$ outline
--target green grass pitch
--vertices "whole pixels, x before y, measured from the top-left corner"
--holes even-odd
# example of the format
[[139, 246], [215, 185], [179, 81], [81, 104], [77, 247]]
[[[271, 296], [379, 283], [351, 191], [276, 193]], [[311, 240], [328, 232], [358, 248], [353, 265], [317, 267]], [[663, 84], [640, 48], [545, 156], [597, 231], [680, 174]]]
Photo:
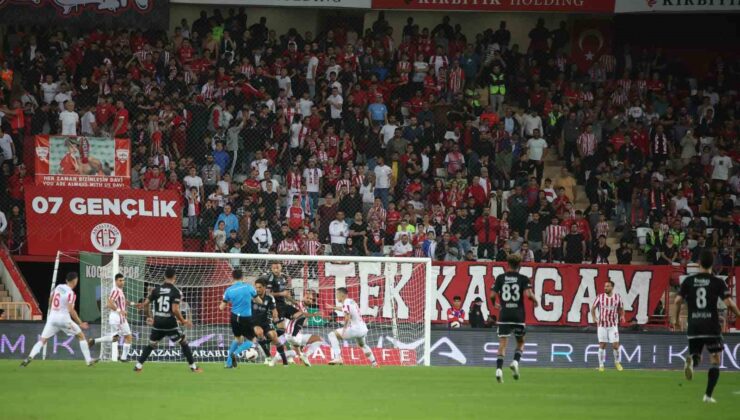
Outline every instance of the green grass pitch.
[[286, 368], [241, 364], [238, 369], [226, 370], [219, 364], [202, 364], [203, 374], [192, 374], [183, 363], [148, 363], [142, 373], [132, 373], [132, 364], [103, 363], [86, 368], [81, 361], [35, 361], [26, 369], [18, 367], [19, 361], [0, 361], [0, 419], [105, 419], [282, 419], [286, 418], [311, 419], [578, 419], [737, 419], [740, 412], [740, 373], [722, 372], [715, 394], [718, 404], [710, 405], [701, 402], [706, 380], [706, 371], [697, 371], [693, 381], [687, 382], [680, 371], [608, 370], [602, 374], [595, 370], [522, 368], [520, 381], [514, 381], [507, 368], [503, 385], [495, 383], [493, 368], [447, 367], [415, 368], [389, 367], [374, 369], [368, 367], [292, 366]]

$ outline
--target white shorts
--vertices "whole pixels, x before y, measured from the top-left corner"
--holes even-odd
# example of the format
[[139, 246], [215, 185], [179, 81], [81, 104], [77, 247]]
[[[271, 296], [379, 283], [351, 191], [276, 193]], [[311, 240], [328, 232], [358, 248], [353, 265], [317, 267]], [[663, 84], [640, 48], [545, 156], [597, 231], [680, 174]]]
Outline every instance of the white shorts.
[[52, 316], [48, 318], [41, 335], [43, 339], [48, 339], [56, 335], [57, 333], [62, 332], [69, 336], [74, 336], [82, 332], [80, 327], [68, 316], [56, 317], [52, 315]]
[[346, 340], [353, 339], [363, 338], [367, 335], [368, 331], [367, 327], [363, 325], [359, 325], [355, 326], [351, 326], [342, 332], [344, 328], [340, 328], [336, 330], [342, 338]]
[[111, 312], [109, 315], [109, 324], [112, 328], [112, 334], [117, 335], [124, 337], [132, 335], [130, 327], [125, 317], [123, 317], [117, 312]]
[[598, 339], [599, 343], [619, 343], [619, 336], [618, 327], [614, 326], [612, 327], [598, 327], [597, 331]]

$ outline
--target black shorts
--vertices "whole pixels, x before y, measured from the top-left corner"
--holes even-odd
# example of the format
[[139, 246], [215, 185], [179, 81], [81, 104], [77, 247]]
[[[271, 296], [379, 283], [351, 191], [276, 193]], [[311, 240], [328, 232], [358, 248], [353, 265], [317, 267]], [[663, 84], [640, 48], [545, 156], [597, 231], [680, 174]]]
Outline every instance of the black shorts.
[[524, 324], [506, 324], [498, 323], [497, 333], [499, 337], [508, 337], [512, 335], [512, 332], [515, 337], [524, 337], [526, 334], [526, 329]]
[[275, 329], [272, 323], [270, 322], [259, 322], [254, 324], [255, 327], [260, 327], [263, 331], [265, 338], [270, 331], [274, 331]]
[[295, 307], [291, 305], [286, 304], [282, 304], [282, 305], [277, 306], [278, 314], [281, 319], [286, 319], [290, 320], [295, 313], [299, 312], [299, 310]]
[[151, 331], [149, 340], [152, 342], [158, 342], [165, 338], [169, 338], [172, 342], [179, 342], [185, 338], [184, 333], [177, 327], [169, 329], [160, 329], [155, 326]]
[[716, 336], [714, 337], [705, 337], [689, 338], [689, 354], [693, 355], [697, 354], [700, 355], [705, 346], [710, 354], [722, 352], [724, 344], [721, 336]]
[[231, 316], [230, 321], [232, 332], [235, 337], [244, 337], [250, 340], [254, 338], [253, 326], [252, 322], [251, 317], [238, 316], [232, 313]]

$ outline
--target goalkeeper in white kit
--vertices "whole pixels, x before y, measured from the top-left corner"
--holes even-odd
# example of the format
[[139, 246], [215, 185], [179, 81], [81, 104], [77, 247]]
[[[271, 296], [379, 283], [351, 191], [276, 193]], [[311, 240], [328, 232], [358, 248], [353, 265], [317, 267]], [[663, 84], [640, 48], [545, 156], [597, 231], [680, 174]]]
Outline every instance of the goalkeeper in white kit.
[[[111, 327], [112, 334], [93, 339], [92, 337], [88, 341], [89, 346], [96, 344], [109, 342], [112, 343], [111, 360], [115, 361], [128, 362], [128, 354], [130, 350], [132, 341], [132, 333], [129, 325], [127, 321], [127, 301], [124, 293], [125, 279], [121, 273], [115, 275], [115, 285], [108, 298], [106, 304], [110, 311], [108, 322]], [[123, 350], [119, 360], [118, 351], [118, 341], [121, 336], [124, 337]]]
[[342, 311], [344, 314], [344, 326], [330, 333], [328, 338], [332, 348], [332, 360], [328, 363], [331, 365], [339, 365], [343, 364], [339, 340], [349, 340], [354, 339], [359, 347], [361, 347], [364, 353], [374, 367], [378, 366], [377, 362], [371, 349], [367, 344], [365, 339], [368, 332], [368, 328], [361, 315], [359, 307], [353, 299], [348, 298], [348, 292], [346, 288], [341, 287], [336, 290], [337, 300], [343, 304], [338, 307], [332, 307], [333, 310]]

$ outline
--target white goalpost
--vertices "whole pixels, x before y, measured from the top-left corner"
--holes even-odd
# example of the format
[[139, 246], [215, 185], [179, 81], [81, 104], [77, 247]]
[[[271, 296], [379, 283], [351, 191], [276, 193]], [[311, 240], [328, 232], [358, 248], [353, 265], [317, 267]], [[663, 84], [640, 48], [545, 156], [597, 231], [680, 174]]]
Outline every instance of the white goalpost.
[[[232, 337], [228, 311], [218, 311], [224, 291], [231, 283], [232, 269], [239, 268], [244, 272], [246, 282], [253, 284], [258, 277], [268, 274], [274, 261], [281, 263], [283, 273], [289, 278], [288, 285], [293, 301], [303, 303], [304, 294], [309, 293], [316, 300], [304, 308], [309, 315], [304, 324], [303, 333], [319, 336], [325, 344], [317, 348], [309, 358], [312, 364], [323, 364], [330, 360], [328, 333], [343, 326], [344, 313], [329, 308], [337, 306], [336, 288], [347, 288], [349, 297], [357, 302], [368, 328], [367, 341], [380, 365], [430, 365], [431, 322], [434, 293], [431, 259], [422, 258], [319, 256], [262, 254], [199, 253], [182, 252], [120, 250], [113, 253], [110, 268], [111, 277], [102, 279], [101, 298], [108, 296], [113, 286], [113, 274], [122, 273], [126, 281], [124, 292], [129, 303], [142, 302], [152, 285], [162, 283], [166, 268], [175, 268], [177, 285], [183, 296], [181, 311], [195, 326], [184, 329], [197, 362], [224, 362]], [[130, 358], [136, 357], [148, 342], [150, 326], [146, 325], [143, 311], [129, 305], [126, 315], [134, 335]], [[171, 362], [184, 360], [179, 346], [164, 339], [150, 357], [152, 361]], [[370, 363], [353, 339], [342, 344], [342, 357], [345, 364], [363, 365]], [[102, 335], [113, 334], [107, 322], [109, 311], [106, 305], [101, 305]], [[111, 343], [103, 343], [101, 349], [101, 360], [111, 360]]]

